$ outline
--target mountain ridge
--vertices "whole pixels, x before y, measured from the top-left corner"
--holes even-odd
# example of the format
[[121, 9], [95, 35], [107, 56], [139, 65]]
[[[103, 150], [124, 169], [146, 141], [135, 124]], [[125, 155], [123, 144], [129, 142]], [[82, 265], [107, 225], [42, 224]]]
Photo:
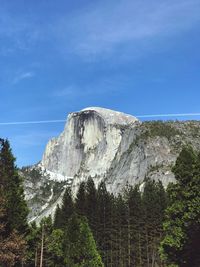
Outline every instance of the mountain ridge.
[[[55, 204], [60, 204], [62, 191], [66, 186], [70, 186], [75, 196], [81, 181], [86, 181], [89, 177], [93, 178], [96, 186], [104, 179], [108, 190], [115, 194], [120, 193], [127, 184], [134, 185], [137, 183], [142, 184], [146, 177], [156, 180], [161, 180], [166, 187], [169, 182], [174, 182], [175, 180], [171, 169], [180, 151], [181, 147], [188, 144], [199, 150], [200, 148], [200, 122], [196, 121], [187, 121], [183, 122], [175, 121], [157, 121], [141, 122], [133, 116], [126, 114], [106, 109], [94, 107], [90, 107], [77, 112], [70, 113], [63, 132], [56, 138], [51, 139], [48, 143], [41, 162], [33, 168], [40, 170], [40, 179], [32, 187], [38, 188], [38, 183], [41, 188], [38, 192], [43, 190], [45, 183], [49, 183], [50, 192], [43, 198], [39, 204], [30, 197], [31, 186], [27, 187], [28, 182], [31, 183], [31, 178], [27, 179], [25, 174], [25, 187], [26, 195], [31, 207], [37, 203], [37, 208], [30, 215], [30, 219], [35, 218], [42, 217], [44, 213], [49, 215], [55, 208]], [[55, 196], [50, 194], [55, 186], [59, 188]]]

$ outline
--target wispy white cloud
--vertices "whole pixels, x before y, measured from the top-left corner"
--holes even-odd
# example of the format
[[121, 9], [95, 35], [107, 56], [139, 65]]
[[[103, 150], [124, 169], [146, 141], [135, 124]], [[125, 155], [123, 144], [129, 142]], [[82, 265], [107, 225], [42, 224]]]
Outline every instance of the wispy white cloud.
[[29, 79], [35, 76], [35, 73], [30, 71], [26, 72], [24, 72], [16, 75], [16, 76], [13, 80], [13, 84], [16, 84], [23, 80]]
[[107, 95], [119, 93], [126, 85], [127, 82], [124, 77], [120, 77], [120, 79], [114, 78], [116, 79], [109, 80], [111, 79], [103, 79], [99, 81], [93, 82], [85, 83], [82, 85], [75, 85], [77, 84], [70, 85], [62, 89], [57, 89], [53, 91], [52, 96], [53, 97], [57, 97], [66, 99], [75, 100], [78, 98], [83, 97], [90, 97], [94, 96], [107, 94]]
[[62, 89], [57, 89], [53, 92], [52, 96], [55, 97], [72, 97], [78, 93], [79, 95], [80, 91], [77, 86], [74, 86], [70, 85]]
[[188, 30], [200, 22], [200, 0], [133, 0], [121, 0], [117, 1], [113, 0], [108, 1], [104, 0], [100, 1], [91, 1], [91, 4], [84, 7], [78, 7], [69, 14], [69, 12], [63, 13], [50, 21], [47, 19], [43, 24], [38, 24], [37, 15], [33, 16], [29, 19], [25, 16], [21, 17], [16, 15], [12, 15], [8, 12], [0, 8], [0, 37], [8, 40], [5, 45], [0, 47], [0, 54], [13, 53], [18, 49], [25, 50], [32, 49], [37, 42], [42, 41], [50, 47], [66, 55], [77, 55], [82, 57], [86, 60], [92, 60], [106, 58], [114, 54], [121, 58], [125, 53], [129, 53], [130, 57], [137, 56], [143, 46], [145, 49], [161, 38], [171, 37]]
[[0, 37], [1, 37], [3, 41], [0, 48], [0, 55], [6, 56], [20, 50], [26, 51], [32, 48], [32, 47], [35, 43], [42, 35], [41, 36], [41, 31], [39, 27], [35, 25], [34, 20], [29, 19], [29, 20], [25, 17], [14, 14], [9, 13], [8, 10], [4, 9], [5, 8], [0, 7]]
[[70, 18], [63, 18], [56, 27], [56, 31], [60, 39], [64, 50], [73, 50], [73, 52], [86, 58], [95, 58], [99, 56], [108, 56], [120, 48], [121, 53], [123, 53], [122, 46], [126, 45], [136, 49], [142, 45], [147, 41], [153, 41], [166, 36], [171, 36], [177, 33], [186, 31], [196, 24], [200, 22], [200, 0], [164, 0], [159, 1], [155, 0], [144, 1], [136, 0], [134, 1], [130, 0], [122, 1], [101, 1], [100, 4], [92, 5], [89, 9], [84, 9]]

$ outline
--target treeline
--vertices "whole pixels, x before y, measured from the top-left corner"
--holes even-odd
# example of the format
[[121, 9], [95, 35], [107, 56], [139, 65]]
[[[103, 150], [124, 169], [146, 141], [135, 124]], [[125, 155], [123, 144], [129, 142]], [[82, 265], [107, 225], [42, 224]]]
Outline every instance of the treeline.
[[97, 190], [96, 190], [93, 182], [90, 178], [86, 184], [82, 183], [78, 192], [75, 204], [75, 211], [79, 214], [85, 215], [87, 217], [105, 266], [152, 266], [153, 262], [157, 262], [160, 263], [158, 252], [158, 245], [161, 239], [162, 233], [162, 226], [164, 211], [166, 207], [166, 195], [161, 183], [156, 183], [153, 181], [147, 180], [144, 185], [142, 194], [138, 186], [134, 187], [127, 187], [123, 194], [116, 197], [107, 191], [104, 182], [101, 182]]
[[34, 223], [27, 225], [27, 216], [28, 212], [23, 192], [22, 181], [18, 175], [8, 141], [0, 139], [0, 262], [0, 266], [49, 267], [159, 267], [200, 267], [200, 154], [196, 154], [190, 147], [184, 148], [180, 154], [173, 169], [177, 182], [169, 185], [165, 192], [162, 183], [146, 179], [142, 185], [133, 187], [127, 186], [122, 193], [116, 196], [108, 192], [103, 181], [96, 188], [92, 179], [81, 183], [77, 195], [73, 198], [70, 189], [66, 188], [61, 205], [57, 206], [54, 218], [49, 217], [42, 220], [38, 226]]
[[[73, 200], [70, 189], [66, 189], [61, 207], [57, 206], [53, 224], [50, 218], [43, 220], [39, 229], [37, 230], [36, 226], [32, 224], [34, 237], [34, 230], [37, 237], [34, 242], [35, 255], [32, 255], [32, 264], [34, 267], [35, 257], [41, 257], [41, 243], [42, 229], [44, 226], [44, 238], [47, 248], [43, 255], [44, 266], [65, 266], [64, 263], [67, 262], [68, 258], [72, 259], [70, 266], [89, 266], [91, 265], [81, 265], [81, 257], [85, 255], [83, 251], [85, 244], [80, 244], [81, 249], [73, 245], [73, 240], [76, 239], [75, 227], [71, 224], [71, 220], [86, 218], [95, 240], [97, 249], [105, 266], [115, 267], [120, 266], [128, 267], [129, 266], [163, 266], [158, 251], [159, 245], [163, 235], [162, 227], [164, 212], [166, 205], [166, 193], [161, 182], [156, 182], [148, 180], [144, 183], [144, 187], [141, 192], [138, 186], [134, 187], [127, 187], [122, 195], [115, 196], [106, 190], [105, 182], [101, 182], [96, 190], [93, 179], [89, 179], [86, 183], [82, 182], [80, 186], [75, 200]], [[67, 242], [74, 250], [72, 258], [66, 247]], [[56, 249], [49, 251], [49, 246], [60, 248], [56, 254]], [[90, 266], [102, 266], [94, 263]], [[72, 236], [70, 244], [69, 240], [69, 235]], [[79, 243], [82, 242], [79, 234]]]

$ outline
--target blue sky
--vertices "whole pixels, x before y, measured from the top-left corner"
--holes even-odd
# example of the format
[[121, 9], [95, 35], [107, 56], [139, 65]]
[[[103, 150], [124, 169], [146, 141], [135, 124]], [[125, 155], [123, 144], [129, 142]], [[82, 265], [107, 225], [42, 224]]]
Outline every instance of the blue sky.
[[[43, 120], [65, 119], [69, 112], [79, 110], [88, 106], [100, 106], [125, 112], [133, 115], [200, 112], [200, 51], [200, 0], [109, 0], [87, 0], [83, 1], [71, 0], [42, 0], [38, 1], [32, 0], [27, 1], [18, 0], [12, 1], [0, 0], [0, 122], [30, 121]], [[19, 125], [0, 125], [0, 137], [9, 138], [19, 166], [35, 163], [41, 159], [43, 151], [48, 140], [62, 131], [65, 123], [51, 123], [47, 124]], [[197, 115], [194, 119], [200, 119]]]

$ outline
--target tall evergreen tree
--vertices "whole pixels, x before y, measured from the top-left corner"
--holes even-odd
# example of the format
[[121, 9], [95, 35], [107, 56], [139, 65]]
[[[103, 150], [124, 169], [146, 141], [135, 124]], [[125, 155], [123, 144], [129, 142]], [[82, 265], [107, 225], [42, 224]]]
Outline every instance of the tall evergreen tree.
[[121, 194], [119, 194], [116, 199], [116, 224], [117, 228], [116, 235], [117, 247], [117, 251], [116, 266], [124, 266], [122, 267], [128, 266], [128, 241], [127, 243], [128, 235], [128, 209], [127, 204], [124, 198]]
[[177, 183], [169, 185], [168, 189], [169, 201], [169, 205], [166, 211], [166, 218], [164, 224], [164, 230], [165, 236], [161, 244], [161, 254], [169, 266], [189, 267], [188, 266], [196, 267], [200, 266], [200, 194], [200, 155], [197, 156], [194, 152], [191, 147], [184, 147], [180, 154], [173, 169]]
[[52, 231], [52, 232], [47, 238], [47, 249], [48, 255], [47, 266], [50, 267], [62, 267], [65, 265], [64, 262], [64, 251], [63, 246], [64, 232], [60, 229], [56, 229]]
[[17, 169], [15, 165], [15, 159], [12, 153], [8, 140], [0, 139], [0, 184], [3, 189], [5, 195], [6, 201], [6, 211], [7, 219], [6, 227], [8, 232], [11, 232], [12, 230], [16, 230], [20, 233], [24, 233], [27, 229], [27, 222], [28, 210], [26, 202], [25, 203], [22, 181], [18, 174]]
[[147, 267], [154, 266], [162, 264], [160, 259], [158, 250], [159, 246], [162, 236], [162, 225], [163, 221], [164, 211], [166, 207], [166, 200], [165, 191], [161, 183], [157, 182], [147, 179], [145, 183], [144, 190], [142, 196], [144, 216], [144, 253], [144, 257], [145, 263]]
[[79, 215], [86, 215], [86, 195], [85, 182], [81, 182], [81, 183], [78, 190], [75, 201], [75, 205], [76, 211]]
[[110, 263], [111, 249], [111, 245], [110, 241], [111, 237], [111, 232], [112, 222], [111, 224], [112, 218], [112, 212], [111, 197], [106, 188], [105, 182], [101, 182], [98, 187], [97, 195], [98, 195], [97, 218], [97, 243], [104, 263], [107, 267]]
[[142, 266], [143, 259], [142, 258], [142, 249], [143, 245], [142, 240], [143, 215], [142, 204], [141, 193], [139, 189], [139, 185], [134, 187], [128, 187], [128, 188], [125, 193], [125, 197], [127, 202], [128, 214], [128, 230], [127, 228], [128, 234], [127, 238], [128, 254], [128, 261], [127, 266]]
[[85, 214], [88, 219], [89, 225], [92, 231], [95, 238], [96, 238], [97, 234], [97, 222], [98, 224], [97, 211], [98, 204], [97, 195], [97, 190], [96, 190], [94, 182], [92, 178], [89, 178], [85, 186]]
[[61, 207], [58, 207], [57, 205], [57, 209], [56, 211], [54, 221], [54, 226], [60, 229], [64, 229], [66, 226], [69, 218], [71, 217], [75, 210], [74, 205], [73, 199], [72, 198], [71, 189], [67, 187], [64, 194], [62, 201]]
[[59, 205], [57, 204], [55, 213], [54, 218], [53, 224], [54, 222], [54, 228], [57, 229], [61, 229], [63, 225], [62, 224], [63, 221], [61, 209]]
[[79, 217], [75, 214], [69, 219], [68, 224], [66, 230], [64, 241], [64, 247], [65, 247], [64, 251], [66, 266], [75, 267], [102, 267], [104, 266], [101, 260], [101, 258], [97, 250], [94, 238], [86, 220], [84, 217]]

